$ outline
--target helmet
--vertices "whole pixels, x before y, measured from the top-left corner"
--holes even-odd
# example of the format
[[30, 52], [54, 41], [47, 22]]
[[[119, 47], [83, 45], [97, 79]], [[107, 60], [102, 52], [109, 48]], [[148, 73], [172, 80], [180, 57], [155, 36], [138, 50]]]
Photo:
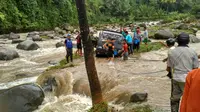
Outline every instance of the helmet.
[[174, 46], [175, 43], [175, 39], [171, 38], [170, 38], [166, 41], [168, 47], [169, 46]]
[[189, 36], [189, 35], [185, 33], [182, 33], [178, 35], [177, 40], [178, 44], [181, 45], [185, 45], [189, 44], [190, 41]]

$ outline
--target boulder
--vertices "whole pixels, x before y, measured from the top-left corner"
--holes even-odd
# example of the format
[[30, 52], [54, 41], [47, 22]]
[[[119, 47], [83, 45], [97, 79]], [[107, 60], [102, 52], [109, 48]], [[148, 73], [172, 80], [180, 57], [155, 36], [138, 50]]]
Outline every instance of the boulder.
[[134, 102], [132, 103], [139, 102], [143, 102], [147, 100], [148, 94], [149, 93], [136, 93], [132, 95], [130, 99], [130, 102]]
[[37, 50], [39, 47], [36, 43], [31, 40], [26, 40], [26, 41], [19, 43], [17, 46], [18, 49], [27, 50]]
[[42, 36], [46, 36], [54, 34], [54, 31], [42, 31], [44, 32], [40, 32], [39, 35]]
[[13, 39], [12, 42], [12, 44], [20, 43], [24, 41], [25, 40], [17, 39]]
[[54, 34], [50, 34], [46, 35], [51, 39], [54, 39], [55, 34], [54, 36]]
[[173, 33], [169, 30], [165, 29], [166, 30], [160, 30], [156, 32], [154, 36], [156, 40], [157, 39], [163, 39], [174, 38], [175, 37]]
[[36, 35], [39, 35], [40, 33], [36, 31], [32, 32], [29, 32], [27, 36], [28, 37], [32, 37]]
[[66, 45], [63, 44], [65, 43], [61, 41], [61, 42], [56, 43], [56, 48], [58, 48]]
[[32, 40], [35, 41], [42, 41], [42, 38], [38, 35], [36, 35], [32, 37]]
[[0, 35], [0, 39], [7, 39], [11, 36], [8, 34], [3, 34], [5, 35]]
[[11, 32], [9, 36], [9, 38], [10, 40], [15, 39], [19, 39], [21, 37], [19, 36], [21, 35], [15, 34]]
[[1, 112], [31, 112], [37, 109], [39, 105], [41, 105], [43, 101], [45, 96], [43, 90], [37, 85], [32, 83], [30, 84], [25, 84], [13, 87], [5, 90], [1, 90], [0, 93], [0, 106]]
[[0, 47], [0, 60], [11, 60], [19, 57], [19, 54], [14, 50], [8, 48]]
[[199, 43], [200, 41], [199, 37], [198, 39], [195, 35], [189, 35], [190, 37], [190, 43]]
[[181, 23], [177, 25], [176, 25], [175, 29], [180, 29], [185, 30], [189, 29], [189, 26], [187, 24]]

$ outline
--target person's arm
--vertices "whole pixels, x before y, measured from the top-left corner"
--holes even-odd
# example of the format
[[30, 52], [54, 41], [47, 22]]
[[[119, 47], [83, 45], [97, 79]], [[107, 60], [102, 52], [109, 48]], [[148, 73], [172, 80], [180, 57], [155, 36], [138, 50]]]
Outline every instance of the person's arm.
[[166, 71], [171, 72], [172, 66], [173, 65], [171, 61], [171, 56], [172, 55], [168, 54], [167, 65]]
[[104, 49], [107, 49], [107, 41], [103, 46]]
[[192, 73], [190, 72], [186, 78], [186, 81], [183, 94], [181, 101], [180, 108], [180, 112], [187, 112], [186, 108], [187, 106], [187, 101], [190, 90], [190, 86]]
[[199, 68], [199, 63], [197, 53], [193, 58], [193, 69], [195, 69]]

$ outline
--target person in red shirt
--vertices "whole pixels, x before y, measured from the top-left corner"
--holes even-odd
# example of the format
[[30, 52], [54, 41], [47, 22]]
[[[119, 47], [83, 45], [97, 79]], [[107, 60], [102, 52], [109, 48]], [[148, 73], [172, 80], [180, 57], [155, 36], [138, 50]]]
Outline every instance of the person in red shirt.
[[122, 51], [124, 52], [122, 52], [123, 60], [128, 60], [128, 45], [126, 41], [126, 39], [124, 39], [123, 42], [123, 47]]
[[194, 69], [193, 71], [189, 72], [189, 74], [187, 75], [184, 91], [181, 102], [180, 108], [180, 112], [200, 112], [200, 105], [199, 107], [200, 101], [200, 69]]
[[82, 55], [82, 49], [81, 36], [79, 30], [78, 32], [78, 36], [76, 37], [77, 43], [77, 49], [76, 54], [80, 55], [81, 57]]

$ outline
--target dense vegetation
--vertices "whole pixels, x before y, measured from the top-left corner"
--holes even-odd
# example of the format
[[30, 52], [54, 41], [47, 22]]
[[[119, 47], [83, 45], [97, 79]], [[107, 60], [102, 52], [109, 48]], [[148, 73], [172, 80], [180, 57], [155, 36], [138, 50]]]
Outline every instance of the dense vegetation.
[[[183, 18], [190, 16], [195, 17], [190, 15], [192, 14], [196, 16], [200, 15], [200, 0], [86, 0], [87, 9], [89, 21], [90, 24], [114, 23], [118, 23], [131, 22], [137, 20], [150, 20], [161, 19], [166, 18], [169, 22], [171, 19], [170, 17], [165, 15], [175, 16], [177, 20]], [[77, 25], [78, 22], [77, 17], [77, 10], [75, 4], [75, 0], [0, 0], [0, 33], [3, 33], [13, 31], [41, 30], [45, 30], [54, 28], [56, 26], [60, 26], [66, 23], [73, 25]], [[185, 13], [178, 16], [176, 15], [180, 13]]]

